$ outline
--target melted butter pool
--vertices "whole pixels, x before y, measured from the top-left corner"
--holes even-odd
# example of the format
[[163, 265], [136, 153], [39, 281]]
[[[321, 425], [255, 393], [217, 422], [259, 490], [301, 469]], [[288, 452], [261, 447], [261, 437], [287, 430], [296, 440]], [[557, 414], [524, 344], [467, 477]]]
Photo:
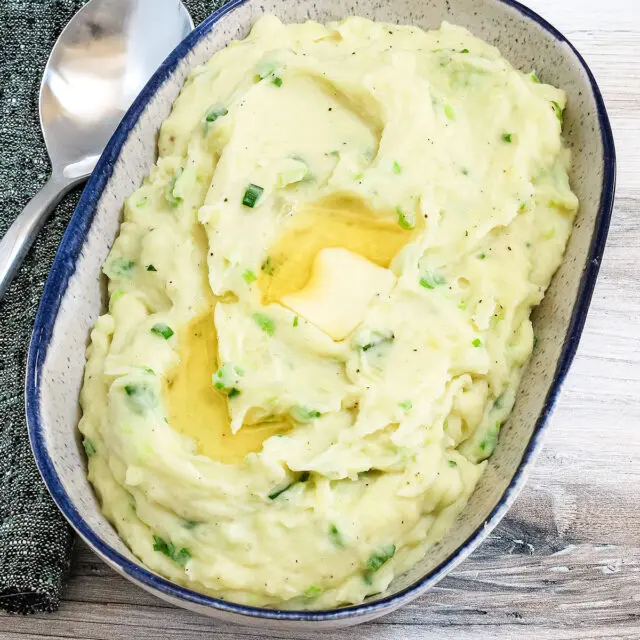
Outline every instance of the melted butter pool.
[[309, 279], [315, 257], [320, 250], [327, 248], [343, 248], [360, 255], [381, 267], [387, 268], [395, 256], [414, 236], [413, 232], [400, 228], [394, 215], [382, 218], [372, 213], [360, 200], [344, 197], [334, 197], [317, 203], [295, 213], [285, 225], [283, 232], [269, 253], [268, 259], [263, 263], [259, 281], [264, 304], [280, 300], [283, 296], [301, 290]]
[[164, 390], [169, 413], [168, 418], [172, 427], [195, 441], [198, 453], [224, 463], [240, 463], [248, 453], [260, 451], [264, 440], [287, 430], [288, 425], [282, 422], [244, 426], [235, 436], [231, 431], [226, 396], [212, 386], [212, 375], [217, 369], [217, 342], [212, 309], [206, 313], [196, 318], [179, 332], [180, 363], [170, 372]]

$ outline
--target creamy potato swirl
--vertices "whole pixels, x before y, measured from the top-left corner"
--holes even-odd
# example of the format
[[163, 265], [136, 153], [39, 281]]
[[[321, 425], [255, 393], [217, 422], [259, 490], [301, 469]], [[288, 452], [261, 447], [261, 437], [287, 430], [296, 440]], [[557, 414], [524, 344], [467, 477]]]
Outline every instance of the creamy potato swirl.
[[354, 18], [325, 26], [313, 23], [287, 25], [265, 15], [242, 42], [233, 42], [191, 73], [159, 135], [157, 162], [141, 187], [126, 200], [121, 231], [103, 268], [109, 280], [109, 309], [92, 331], [83, 390], [80, 428], [89, 460], [89, 474], [105, 513], [129, 547], [147, 566], [172, 580], [211, 595], [253, 605], [320, 608], [356, 602], [383, 590], [443, 535], [469, 499], [513, 405], [515, 393], [534, 341], [530, 312], [539, 303], [562, 258], [578, 204], [567, 179], [570, 158], [561, 137], [565, 93], [515, 69], [492, 47], [452, 24], [430, 32]]

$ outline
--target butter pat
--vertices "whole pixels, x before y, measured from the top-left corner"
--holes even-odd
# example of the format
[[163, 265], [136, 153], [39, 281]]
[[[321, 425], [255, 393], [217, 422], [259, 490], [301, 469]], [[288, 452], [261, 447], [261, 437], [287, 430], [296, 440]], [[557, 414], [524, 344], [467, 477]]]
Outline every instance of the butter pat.
[[342, 248], [326, 248], [318, 252], [314, 261], [310, 278], [305, 287], [299, 291], [285, 296], [281, 299], [281, 303], [322, 330], [335, 340], [342, 340], [354, 330], [362, 321], [369, 303], [376, 294], [386, 295], [392, 290], [396, 282], [396, 277], [390, 270], [380, 267], [359, 255]]

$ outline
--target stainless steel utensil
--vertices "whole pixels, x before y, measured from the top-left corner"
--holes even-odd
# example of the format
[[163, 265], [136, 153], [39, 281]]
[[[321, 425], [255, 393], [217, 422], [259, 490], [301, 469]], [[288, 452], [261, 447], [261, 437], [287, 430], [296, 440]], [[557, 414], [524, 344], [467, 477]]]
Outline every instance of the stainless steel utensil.
[[52, 166], [51, 177], [16, 219], [0, 242], [0, 298], [3, 296], [50, 212], [68, 190], [89, 176], [105, 146], [126, 111], [149, 78], [168, 54], [193, 28], [191, 17], [180, 0], [90, 0], [73, 18], [59, 36], [46, 66], [40, 90], [39, 113], [43, 135]]

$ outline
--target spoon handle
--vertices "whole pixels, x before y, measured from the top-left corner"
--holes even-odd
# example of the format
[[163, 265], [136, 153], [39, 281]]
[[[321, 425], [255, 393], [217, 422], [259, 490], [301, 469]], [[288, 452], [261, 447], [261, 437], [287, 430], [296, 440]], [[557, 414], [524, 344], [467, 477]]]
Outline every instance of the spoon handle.
[[1, 300], [22, 263], [28, 251], [52, 210], [64, 195], [78, 180], [67, 178], [59, 174], [51, 176], [42, 188], [29, 202], [12, 224], [0, 242], [0, 298]]

